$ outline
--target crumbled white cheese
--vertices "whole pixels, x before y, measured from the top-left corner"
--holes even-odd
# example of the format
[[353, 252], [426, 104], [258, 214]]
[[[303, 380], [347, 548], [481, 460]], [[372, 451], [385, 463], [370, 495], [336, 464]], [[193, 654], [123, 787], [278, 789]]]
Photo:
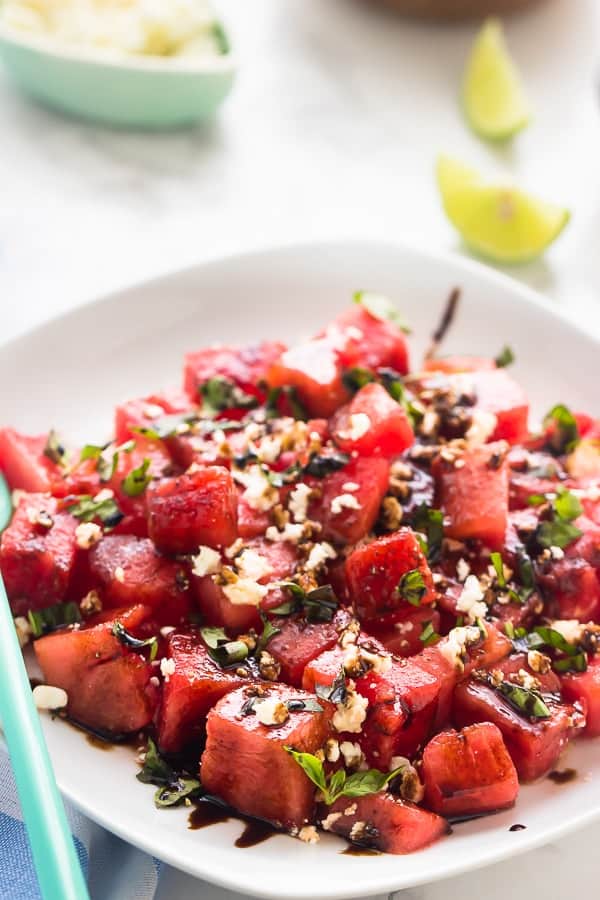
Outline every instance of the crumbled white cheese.
[[267, 559], [251, 548], [246, 548], [236, 557], [235, 564], [238, 572], [241, 578], [256, 581], [272, 573], [273, 569]]
[[123, 584], [125, 580], [125, 574], [124, 570], [121, 566], [117, 566], [114, 571], [114, 576], [115, 580]]
[[164, 678], [165, 682], [169, 682], [171, 675], [175, 674], [176, 665], [173, 659], [162, 658], [160, 662], [160, 671]]
[[155, 419], [160, 417], [165, 414], [165, 410], [157, 404], [148, 402], [142, 406], [142, 412], [145, 418], [151, 419]]
[[341, 812], [335, 812], [327, 814], [329, 815], [321, 821], [321, 827], [326, 831], [331, 830], [332, 826], [341, 818], [342, 814]]
[[345, 808], [343, 812], [344, 817], [345, 816], [349, 816], [354, 815], [357, 811], [357, 805], [356, 803], [352, 803], [352, 804]]
[[556, 560], [560, 560], [564, 558], [565, 554], [563, 549], [554, 545], [549, 548], [552, 559]]
[[468, 622], [473, 623], [480, 619], [485, 617], [488, 611], [487, 604], [483, 601], [484, 593], [478, 580], [475, 575], [468, 575], [466, 579], [456, 607], [458, 612], [465, 614]]
[[364, 755], [359, 744], [355, 742], [343, 741], [340, 745], [340, 749], [346, 768], [357, 769], [363, 761]]
[[33, 697], [35, 705], [39, 710], [51, 710], [60, 709], [66, 707], [68, 703], [68, 695], [66, 691], [58, 687], [43, 684], [36, 686], [33, 690]]
[[260, 584], [250, 579], [243, 578], [239, 578], [234, 583], [225, 585], [222, 588], [223, 592], [232, 604], [237, 605], [250, 605], [259, 606], [262, 600], [268, 592], [268, 587]]
[[352, 826], [350, 832], [349, 837], [351, 841], [361, 841], [365, 835], [366, 825], [366, 821], [356, 821]]
[[520, 668], [514, 680], [527, 690], [539, 690], [541, 682], [524, 669]]
[[268, 697], [254, 705], [254, 711], [257, 718], [263, 725], [270, 726], [283, 724], [289, 717], [289, 712], [286, 706], [277, 696]]
[[481, 640], [481, 633], [478, 627], [470, 625], [452, 629], [446, 637], [437, 645], [440, 652], [455, 669], [459, 672], [464, 671], [464, 659], [466, 655], [467, 648]]
[[496, 429], [497, 425], [497, 417], [491, 412], [481, 409], [474, 408], [472, 413], [470, 426], [465, 434], [465, 438], [468, 443], [473, 445], [484, 444], [492, 435]]
[[81, 612], [85, 615], [90, 615], [101, 611], [103, 607], [101, 598], [97, 590], [91, 589], [82, 599], [79, 604]]
[[368, 705], [368, 699], [360, 695], [349, 685], [345, 702], [337, 704], [336, 712], [334, 713], [332, 721], [335, 730], [339, 732], [360, 733], [362, 729], [362, 725], [366, 717], [366, 712]]
[[304, 524], [297, 524], [287, 523], [282, 530], [278, 530], [276, 526], [269, 526], [266, 530], [265, 535], [266, 539], [272, 542], [287, 542], [295, 544], [299, 543], [304, 534]]
[[361, 509], [361, 505], [356, 497], [350, 493], [343, 493], [333, 498], [331, 502], [331, 510], [334, 515], [340, 514], [345, 509]]
[[340, 757], [340, 749], [339, 742], [333, 738], [329, 738], [326, 743], [324, 749], [326, 761], [334, 763], [338, 761]]
[[342, 485], [342, 491], [346, 492], [350, 492], [350, 493], [358, 491], [360, 489], [360, 485], [355, 482], [350, 481], [346, 482]]
[[456, 568], [457, 576], [460, 582], [464, 582], [469, 574], [471, 570], [470, 565], [465, 559], [461, 557], [456, 564]]
[[571, 620], [556, 620], [551, 623], [551, 627], [556, 631], [559, 632], [566, 641], [571, 644], [578, 644], [582, 638], [585, 628], [584, 624], [575, 619]]
[[406, 634], [414, 630], [414, 623], [410, 621], [405, 622], [399, 622], [394, 624], [394, 629], [400, 633], [401, 635]]
[[288, 509], [296, 523], [301, 523], [306, 522], [308, 505], [312, 492], [311, 486], [301, 482], [294, 488], [290, 494], [288, 505]]
[[91, 522], [82, 522], [75, 528], [75, 538], [78, 547], [85, 550], [89, 549], [97, 543], [102, 538], [102, 529], [98, 524]]
[[200, 546], [197, 554], [192, 557], [192, 573], [198, 577], [203, 577], [209, 575], [215, 574], [221, 569], [221, 558], [219, 553], [212, 548], [204, 545]]
[[23, 647], [30, 641], [33, 633], [28, 619], [22, 616], [17, 616], [14, 620], [15, 627], [20, 646]]
[[273, 435], [266, 435], [256, 447], [256, 454], [259, 460], [268, 464], [273, 463], [277, 460], [281, 453], [282, 449], [282, 443], [281, 438]]
[[261, 511], [268, 511], [279, 502], [279, 492], [270, 482], [266, 474], [260, 466], [254, 465], [247, 470], [232, 469], [232, 474], [235, 480], [242, 484], [245, 488], [242, 496], [249, 506], [253, 509]]
[[383, 674], [390, 670], [392, 666], [392, 660], [390, 655], [368, 651], [364, 646], [359, 645], [359, 649], [361, 661], [366, 665], [371, 668], [374, 673]]
[[370, 417], [365, 413], [353, 413], [349, 415], [348, 424], [348, 429], [340, 433], [340, 437], [347, 440], [356, 441], [363, 437], [370, 429], [372, 425]]
[[93, 498], [94, 502], [100, 503], [113, 498], [114, 496], [114, 491], [109, 488], [102, 488]]
[[314, 570], [325, 564], [329, 558], [332, 560], [336, 558], [337, 554], [333, 547], [327, 542], [321, 542], [313, 545], [305, 564], [305, 568], [308, 570]]
[[314, 844], [318, 843], [320, 839], [319, 835], [314, 825], [308, 825], [301, 828], [298, 834], [298, 838], [305, 843]]
[[244, 543], [242, 538], [237, 538], [225, 551], [225, 556], [229, 559], [233, 559], [240, 551], [243, 547]]

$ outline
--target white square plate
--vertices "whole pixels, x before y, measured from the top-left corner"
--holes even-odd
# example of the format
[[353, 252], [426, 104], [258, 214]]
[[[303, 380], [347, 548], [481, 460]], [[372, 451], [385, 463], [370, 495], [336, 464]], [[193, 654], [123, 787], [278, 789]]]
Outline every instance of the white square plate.
[[[346, 305], [355, 289], [374, 289], [394, 297], [414, 331], [412, 359], [416, 365], [452, 287], [462, 287], [462, 304], [443, 351], [494, 355], [508, 342], [518, 358], [513, 371], [529, 393], [534, 414], [540, 415], [557, 401], [600, 414], [596, 380], [599, 343], [550, 310], [544, 300], [489, 269], [451, 256], [431, 255], [402, 246], [355, 241], [294, 246], [219, 260], [113, 294], [52, 321], [0, 349], [1, 421], [35, 434], [54, 426], [71, 438], [100, 442], [109, 432], [116, 402], [179, 382], [182, 353], [216, 341], [246, 343], [266, 337], [295, 340], [318, 329]], [[600, 817], [600, 741], [581, 741], [568, 752], [567, 764], [578, 771], [578, 779], [560, 787], [548, 780], [523, 788], [515, 810], [457, 826], [452, 835], [424, 851], [408, 856], [351, 857], [341, 854], [345, 843], [329, 835], [312, 847], [282, 835], [247, 850], [232, 846], [243, 826], [233, 821], [197, 831], [187, 829], [187, 809], [156, 811], [151, 788], [136, 782], [134, 757], [127, 747], [99, 753], [79, 731], [45, 718], [44, 727], [61, 792], [84, 812], [117, 834], [171, 864], [204, 879], [246, 894], [272, 898], [343, 898], [395, 890], [446, 877], [523, 852]], [[526, 830], [509, 832], [513, 823], [525, 824]]]

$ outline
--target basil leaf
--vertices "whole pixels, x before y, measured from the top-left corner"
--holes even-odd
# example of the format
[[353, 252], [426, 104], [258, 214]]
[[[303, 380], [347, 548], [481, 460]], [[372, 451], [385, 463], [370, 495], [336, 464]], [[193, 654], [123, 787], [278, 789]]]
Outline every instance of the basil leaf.
[[[152, 420], [152, 425], [136, 426], [132, 427], [131, 430], [151, 440], [164, 440], [176, 435], [189, 432], [190, 426], [201, 420], [198, 412], [189, 412], [172, 414]], [[223, 423], [219, 423], [220, 428]]]
[[375, 318], [393, 323], [402, 331], [407, 334], [411, 334], [411, 330], [405, 323], [392, 301], [384, 295], [369, 291], [356, 291], [353, 296], [354, 302], [360, 304], [371, 315]]
[[290, 754], [294, 760], [303, 770], [307, 776], [316, 787], [320, 789], [325, 796], [328, 792], [323, 764], [315, 755], [309, 753], [299, 752], [288, 746], [284, 746], [284, 750]]
[[524, 553], [520, 553], [517, 560], [517, 567], [519, 579], [524, 588], [533, 590], [535, 586], [535, 578], [533, 565], [529, 556]]
[[289, 712], [300, 712], [298, 711], [314, 712], [318, 713], [323, 712], [323, 707], [318, 703], [316, 699], [310, 698], [306, 699], [302, 698], [291, 698], [285, 701], [285, 704]]
[[512, 364], [515, 360], [515, 356], [511, 346], [505, 345], [499, 354], [495, 359], [496, 366], [499, 368], [503, 368], [508, 366]]
[[558, 454], [562, 454], [573, 450], [580, 438], [577, 422], [573, 414], [568, 407], [563, 404], [556, 404], [546, 415], [543, 421], [544, 427], [548, 429], [550, 426], [554, 425], [553, 433], [550, 436], [548, 442], [548, 448]]
[[308, 413], [298, 398], [297, 392], [295, 388], [291, 386], [282, 386], [284, 387], [271, 388], [268, 393], [265, 405], [266, 418], [276, 418], [285, 414], [278, 409], [279, 400], [282, 396], [286, 399], [289, 407], [294, 418], [305, 421], [308, 419]]
[[81, 616], [79, 608], [77, 604], [73, 602], [59, 603], [43, 609], [35, 610], [29, 610], [27, 617], [34, 638], [38, 638], [43, 635], [65, 626], [81, 622]]
[[274, 626], [266, 617], [263, 612], [261, 614], [261, 619], [263, 623], [263, 631], [257, 642], [255, 651], [255, 655], [258, 659], [267, 646], [269, 641], [282, 630]]
[[431, 509], [423, 502], [415, 511], [413, 515], [413, 526], [414, 530], [425, 534], [427, 539], [427, 545], [428, 549], [427, 554], [429, 562], [434, 563], [438, 561], [441, 554], [443, 537], [443, 514], [441, 510]]
[[583, 508], [581, 503], [577, 497], [569, 491], [559, 486], [556, 498], [553, 500], [553, 507], [557, 515], [561, 520], [569, 522], [574, 520], [583, 513]]
[[73, 516], [84, 522], [90, 522], [97, 518], [107, 527], [111, 528], [117, 525], [124, 517], [114, 498], [108, 498], [98, 501], [94, 500], [91, 495], [80, 495], [74, 498], [75, 502], [68, 504], [67, 509]]
[[577, 655], [577, 648], [568, 642], [560, 632], [550, 627], [543, 626], [539, 626], [534, 629], [534, 633], [540, 637], [544, 645], [558, 650], [568, 656], [573, 656]]
[[349, 776], [346, 780], [340, 795], [351, 798], [356, 798], [380, 792], [386, 787], [388, 783], [398, 776], [404, 768], [404, 765], [388, 773], [384, 773], [375, 769], [357, 772]]
[[199, 780], [192, 778], [178, 778], [164, 786], [158, 788], [154, 796], [154, 803], [157, 808], [164, 808], [173, 807], [184, 803], [186, 799], [192, 800], [203, 795], [203, 790]]
[[204, 402], [203, 411], [209, 414], [215, 414], [228, 409], [241, 408], [251, 409], [259, 405], [256, 397], [247, 393], [228, 378], [219, 375], [205, 381], [198, 389]]
[[306, 618], [309, 622], [331, 622], [338, 608], [338, 600], [331, 585], [327, 584], [312, 590], [305, 594], [303, 601], [304, 610]]
[[228, 638], [222, 628], [212, 627], [200, 628], [200, 633], [208, 649], [210, 657], [223, 668], [235, 665], [237, 665], [247, 659], [249, 651], [247, 644], [241, 641], [233, 641]]
[[158, 650], [158, 638], [154, 636], [144, 639], [139, 639], [130, 634], [119, 620], [115, 620], [112, 629], [112, 634], [118, 639], [121, 644], [134, 650], [140, 650], [147, 647], [150, 648], [150, 661], [155, 660]]
[[350, 457], [347, 453], [336, 452], [326, 455], [313, 455], [304, 469], [304, 473], [319, 478], [323, 478], [345, 467], [350, 462]]
[[161, 808], [178, 805], [187, 799], [198, 797], [202, 794], [202, 788], [200, 783], [197, 779], [189, 777], [183, 773], [178, 773], [160, 756], [153, 740], [149, 737], [143, 767], [136, 777], [140, 782], [155, 785], [159, 787], [154, 796], [154, 801], [157, 808]]
[[583, 534], [580, 529], [569, 522], [558, 520], [541, 522], [536, 531], [536, 539], [540, 546], [547, 548], [554, 546], [563, 549]]
[[506, 586], [506, 580], [504, 572], [504, 566], [501, 554], [497, 552], [492, 552], [490, 555], [490, 559], [496, 573], [497, 581], [498, 586], [502, 588]]
[[343, 794], [344, 788], [346, 781], [346, 773], [345, 769], [341, 768], [332, 773], [329, 780], [328, 791], [329, 797], [327, 801], [330, 805], [332, 803]]
[[342, 382], [349, 392], [355, 393], [367, 384], [375, 381], [375, 377], [370, 370], [364, 368], [356, 367], [344, 371], [342, 375]]
[[56, 431], [52, 429], [48, 433], [46, 443], [42, 454], [59, 466], [65, 466], [68, 461], [68, 453], [66, 448]]
[[441, 637], [434, 629], [431, 621], [427, 621], [422, 624], [422, 629], [420, 637], [420, 640], [423, 644], [426, 647], [438, 641]]
[[414, 606], [420, 606], [422, 599], [427, 592], [427, 588], [422, 574], [419, 569], [413, 569], [403, 574], [398, 585], [398, 591], [402, 599]]
[[142, 494], [146, 488], [148, 484], [152, 481], [152, 477], [147, 474], [150, 464], [150, 458], [145, 458], [140, 466], [130, 471], [122, 481], [122, 487], [125, 494], [130, 497], [136, 497]]
[[329, 685], [316, 684], [315, 689], [316, 696], [321, 699], [335, 704], [344, 703], [347, 697], [347, 684], [346, 677], [343, 666], [333, 682]]
[[106, 449], [110, 446], [110, 442], [102, 446], [90, 444], [84, 445], [80, 454], [80, 462], [90, 459], [98, 459]]
[[149, 783], [157, 785], [164, 785], [169, 783], [174, 777], [174, 771], [170, 765], [161, 757], [153, 740], [148, 738], [147, 746], [144, 759], [144, 764], [140, 772], [136, 776], [139, 781], [143, 783]]
[[502, 681], [495, 689], [500, 693], [517, 712], [529, 718], [536, 719], [546, 719], [551, 717], [551, 713], [539, 692], [531, 690], [507, 681]]
[[553, 661], [553, 668], [556, 672], [563, 673], [572, 671], [577, 672], [585, 672], [588, 667], [588, 663], [587, 654], [582, 651], [574, 655], [569, 656]]

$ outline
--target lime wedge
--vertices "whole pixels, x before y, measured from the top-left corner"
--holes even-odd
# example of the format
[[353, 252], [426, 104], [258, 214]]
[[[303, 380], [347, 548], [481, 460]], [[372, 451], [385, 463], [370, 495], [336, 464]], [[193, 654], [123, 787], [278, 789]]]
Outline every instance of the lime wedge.
[[522, 85], [520, 75], [507, 50], [501, 23], [495, 19], [489, 19], [484, 24], [475, 40], [465, 69], [463, 85], [463, 101], [468, 121], [473, 130], [483, 138], [496, 141], [507, 140], [525, 127], [530, 120], [530, 109]]
[[437, 165], [437, 178], [445, 212], [468, 246], [480, 254], [495, 262], [506, 263], [523, 263], [536, 258], [556, 239], [569, 220], [570, 214], [567, 210], [541, 201], [510, 186], [486, 184], [474, 170], [452, 159], [441, 157]]

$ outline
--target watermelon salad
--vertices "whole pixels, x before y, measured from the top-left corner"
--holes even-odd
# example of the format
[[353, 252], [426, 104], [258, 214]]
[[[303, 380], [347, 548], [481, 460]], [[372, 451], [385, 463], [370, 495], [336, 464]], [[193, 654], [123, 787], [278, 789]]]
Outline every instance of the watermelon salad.
[[600, 421], [555, 402], [540, 427], [531, 429], [527, 395], [507, 371], [513, 354], [506, 348], [497, 359], [429, 354], [423, 364], [410, 368], [406, 331], [393, 304], [379, 294], [359, 293], [352, 304], [315, 336], [292, 347], [269, 340], [251, 347], [214, 346], [186, 354], [181, 388], [119, 403], [110, 442], [70, 448], [55, 431], [31, 437], [7, 427], [0, 431], [0, 466], [13, 491], [14, 514], [0, 541], [0, 563], [21, 644], [32, 643], [44, 680], [33, 689], [38, 705], [109, 741], [143, 741], [138, 779], [156, 786], [154, 802], [163, 808], [213, 798], [244, 816], [255, 817], [311, 844], [326, 830], [364, 847], [399, 854], [419, 849], [448, 834], [450, 822], [506, 809], [516, 802], [520, 785], [553, 773], [571, 739], [600, 736]]

